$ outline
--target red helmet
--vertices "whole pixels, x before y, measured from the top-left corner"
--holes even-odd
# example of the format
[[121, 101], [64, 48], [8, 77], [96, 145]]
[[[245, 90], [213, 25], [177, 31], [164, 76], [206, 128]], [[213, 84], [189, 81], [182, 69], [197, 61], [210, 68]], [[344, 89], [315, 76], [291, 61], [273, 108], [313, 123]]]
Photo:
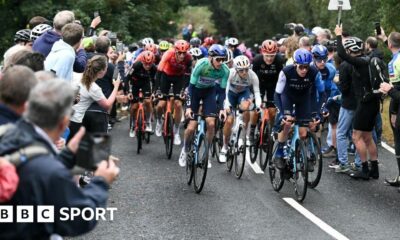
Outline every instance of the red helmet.
[[212, 37], [206, 37], [204, 40], [204, 44], [208, 46], [212, 46], [210, 45], [214, 44], [214, 41]]
[[190, 46], [188, 42], [184, 40], [179, 40], [175, 42], [174, 47], [175, 45], [175, 50], [179, 52], [187, 52], [189, 50]]
[[143, 54], [142, 63], [149, 64], [153, 64], [155, 61], [155, 56], [153, 52], [146, 50], [147, 51], [143, 51]]
[[149, 43], [145, 45], [144, 49], [145, 51], [149, 51], [155, 54], [157, 53], [157, 46], [155, 44]]
[[278, 49], [277, 45], [275, 41], [271, 40], [267, 39], [269, 40], [265, 40], [262, 44], [261, 48], [261, 52], [264, 54], [277, 54], [275, 53], [279, 50]]

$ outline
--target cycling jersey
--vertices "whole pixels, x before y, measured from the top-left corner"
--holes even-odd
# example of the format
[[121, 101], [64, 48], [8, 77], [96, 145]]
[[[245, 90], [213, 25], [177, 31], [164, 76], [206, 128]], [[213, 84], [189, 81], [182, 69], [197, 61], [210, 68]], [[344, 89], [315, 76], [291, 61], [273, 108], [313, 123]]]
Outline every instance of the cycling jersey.
[[[189, 87], [189, 101], [186, 102], [188, 108], [191, 108], [193, 112], [197, 112], [199, 108], [199, 104], [200, 100], [203, 100], [203, 111], [205, 115], [215, 114], [217, 109], [216, 102], [216, 90], [218, 85], [217, 82], [221, 82], [220, 87], [224, 89], [226, 87], [229, 74], [229, 69], [226, 64], [222, 64], [220, 69], [214, 68], [208, 58], [203, 58], [198, 61], [191, 75]], [[219, 94], [217, 102], [219, 103], [221, 110], [221, 106], [224, 101], [225, 94]]]
[[229, 69], [226, 64], [222, 64], [220, 69], [215, 69], [210, 62], [209, 58], [203, 58], [198, 61], [191, 75], [190, 84], [194, 85], [197, 88], [207, 88], [214, 87], [217, 83], [220, 84], [221, 88], [226, 88], [228, 78], [229, 74]]
[[[331, 90], [333, 86], [333, 80], [336, 74], [336, 70], [334, 66], [332, 64], [328, 63], [326, 63], [324, 69], [318, 69], [321, 75], [321, 78], [324, 83], [324, 86], [327, 97], [331, 95]], [[314, 63], [312, 63], [310, 64], [316, 67]]]
[[190, 70], [192, 63], [192, 58], [190, 54], [186, 53], [184, 60], [182, 62], [178, 62], [176, 58], [176, 56], [175, 49], [170, 49], [164, 53], [160, 62], [158, 66], [158, 71], [163, 72], [168, 76], [182, 76], [186, 73], [191, 71]]
[[305, 77], [300, 77], [297, 73], [295, 64], [287, 66], [281, 71], [276, 88], [277, 95], [275, 99], [280, 112], [286, 115], [291, 115], [293, 112], [293, 104], [296, 105], [295, 113], [297, 118], [302, 119], [311, 119], [311, 113], [318, 113], [320, 107], [317, 100], [317, 91], [321, 94], [321, 98], [325, 99], [324, 88], [324, 84], [321, 79], [321, 75], [315, 67], [311, 66], [310, 67]]
[[390, 82], [393, 83], [400, 83], [400, 61], [399, 52], [398, 52], [394, 54], [392, 60], [389, 62], [388, 67]]
[[[228, 98], [232, 93], [238, 98], [242, 98], [246, 100], [250, 98], [250, 87], [251, 85], [255, 96], [256, 105], [258, 109], [261, 105], [261, 99], [260, 94], [258, 77], [253, 70], [249, 69], [248, 76], [246, 79], [241, 78], [238, 73], [236, 69], [230, 69], [230, 73], [227, 84], [226, 90], [226, 94], [228, 97], [225, 103], [225, 109], [227, 109], [231, 106], [235, 107], [236, 103], [240, 103], [240, 101], [235, 100], [232, 102], [230, 101], [234, 98]], [[241, 95], [241, 93], [245, 93], [245, 95]]]
[[133, 96], [137, 96], [139, 92], [139, 89], [142, 89], [143, 94], [144, 93], [146, 97], [150, 95], [151, 91], [151, 86], [154, 85], [154, 80], [156, 72], [156, 68], [154, 63], [150, 69], [151, 70], [146, 70], [143, 66], [142, 62], [138, 61], [133, 64], [127, 75], [124, 90], [125, 93], [127, 93], [129, 89], [129, 86], [128, 82], [130, 83], [132, 88], [131, 89]]
[[257, 75], [259, 80], [259, 84], [261, 97], [263, 100], [266, 92], [268, 101], [273, 101], [275, 89], [280, 71], [284, 68], [285, 61], [280, 54], [276, 54], [274, 61], [270, 65], [266, 64], [263, 58], [263, 55], [259, 54], [254, 58], [253, 63], [253, 70]]

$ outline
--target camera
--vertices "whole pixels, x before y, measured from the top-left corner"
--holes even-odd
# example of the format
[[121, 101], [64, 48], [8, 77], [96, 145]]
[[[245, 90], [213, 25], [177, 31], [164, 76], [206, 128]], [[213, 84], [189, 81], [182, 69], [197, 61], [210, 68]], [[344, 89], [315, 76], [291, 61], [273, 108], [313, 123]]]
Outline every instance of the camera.
[[76, 165], [85, 169], [93, 171], [97, 170], [97, 164], [104, 160], [108, 160], [111, 152], [111, 136], [106, 133], [87, 133], [83, 137], [80, 142], [76, 156]]
[[120, 53], [124, 51], [124, 45], [121, 41], [117, 41], [116, 44], [116, 48], [117, 52], [118, 52]]

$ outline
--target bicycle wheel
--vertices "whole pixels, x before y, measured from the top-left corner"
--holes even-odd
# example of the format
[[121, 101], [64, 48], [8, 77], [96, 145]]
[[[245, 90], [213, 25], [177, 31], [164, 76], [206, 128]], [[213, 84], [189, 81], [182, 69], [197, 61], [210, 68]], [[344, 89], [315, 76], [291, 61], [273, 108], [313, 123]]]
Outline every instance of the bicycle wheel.
[[267, 121], [260, 125], [264, 127], [260, 133], [260, 137], [262, 137], [262, 142], [260, 143], [259, 158], [260, 163], [260, 167], [264, 172], [266, 168], [269, 160], [271, 160], [273, 143], [272, 138], [270, 135], [269, 125]]
[[254, 163], [256, 160], [260, 149], [260, 131], [261, 123], [259, 123], [256, 128], [255, 130], [254, 137], [254, 144], [252, 145], [250, 145], [249, 150], [251, 163]]
[[193, 162], [194, 158], [192, 149], [191, 149], [188, 154], [186, 160], [186, 176], [187, 184], [190, 186], [193, 178]]
[[200, 193], [202, 191], [205, 181], [207, 173], [208, 160], [209, 150], [208, 144], [205, 142], [204, 135], [200, 135], [197, 142], [197, 148], [195, 152], [195, 159], [193, 168], [194, 182], [194, 188], [196, 193]]
[[309, 187], [314, 188], [318, 185], [321, 178], [322, 172], [323, 163], [322, 160], [322, 155], [319, 142], [318, 139], [314, 133], [308, 131], [307, 136], [307, 145], [306, 145], [308, 161], [308, 185]]
[[168, 121], [162, 126], [166, 126], [165, 132], [164, 139], [166, 154], [168, 159], [171, 159], [173, 146], [173, 121], [172, 117], [170, 113], [169, 112], [165, 118], [165, 121]]
[[215, 153], [214, 151], [215, 156], [213, 156], [217, 159], [218, 163], [220, 163], [222, 164], [219, 159], [220, 153], [223, 146], [223, 127], [221, 127], [221, 123], [222, 124], [218, 119], [218, 123], [219, 125], [215, 134], [213, 145], [214, 148], [215, 146]]
[[136, 135], [137, 141], [137, 154], [139, 154], [141, 149], [142, 149], [143, 132], [142, 129], [142, 120], [143, 122], [142, 116], [140, 112], [140, 109], [138, 113], [137, 126], [138, 126]]
[[237, 139], [235, 146], [234, 161], [235, 159], [235, 176], [239, 179], [241, 178], [244, 169], [246, 157], [246, 132], [243, 126], [240, 126], [238, 130]]
[[[278, 192], [280, 191], [284, 184], [284, 175], [283, 170], [278, 169], [275, 165], [274, 162], [275, 161], [269, 161], [268, 167], [271, 184], [274, 190]], [[273, 154], [276, 152], [278, 145], [278, 144], [276, 141], [273, 145], [273, 151], [270, 153]]]
[[228, 172], [231, 172], [233, 166], [234, 158], [234, 153], [232, 153], [232, 147], [230, 146], [229, 145], [227, 153], [227, 157], [226, 164]]
[[304, 141], [303, 141], [299, 139], [297, 140], [296, 140], [294, 161], [295, 165], [293, 165], [293, 177], [294, 181], [295, 193], [297, 201], [302, 202], [305, 198], [307, 192], [308, 178], [308, 165], [307, 154], [305, 146]]
[[150, 140], [150, 133], [149, 132], [145, 132], [144, 137], [144, 141], [145, 139], [146, 144], [149, 144]]

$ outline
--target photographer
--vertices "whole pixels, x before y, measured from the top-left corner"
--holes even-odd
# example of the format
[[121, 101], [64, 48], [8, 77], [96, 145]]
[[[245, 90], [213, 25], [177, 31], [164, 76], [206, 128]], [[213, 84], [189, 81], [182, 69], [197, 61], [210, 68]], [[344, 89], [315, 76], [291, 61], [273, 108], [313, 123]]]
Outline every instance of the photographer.
[[[38, 223], [35, 219], [33, 223], [16, 223], [15, 218], [13, 223], [0, 223], [0, 239], [48, 239], [50, 235], [54, 233], [63, 236], [74, 236], [88, 232], [94, 228], [96, 220], [86, 221], [80, 216], [70, 221], [60, 221], [60, 208], [65, 207], [90, 208], [105, 207], [108, 195], [107, 190], [118, 174], [119, 170], [113, 161], [103, 161], [99, 164], [91, 183], [84, 189], [79, 189], [74, 181], [72, 176], [68, 170], [59, 160], [56, 148], [53, 142], [58, 139], [68, 125], [74, 98], [74, 94], [70, 84], [60, 80], [40, 82], [30, 93], [27, 109], [22, 120], [17, 123], [15, 129], [5, 134], [0, 142], [0, 155], [14, 152], [30, 144], [35, 143], [39, 144], [47, 149], [48, 154], [40, 155], [22, 163], [17, 169], [20, 179], [20, 183], [14, 196], [6, 205], [31, 205], [35, 208], [39, 205], [45, 205], [54, 206], [54, 223]], [[72, 153], [77, 151], [77, 143], [71, 149]], [[85, 133], [83, 129], [79, 133], [79, 137]]]

